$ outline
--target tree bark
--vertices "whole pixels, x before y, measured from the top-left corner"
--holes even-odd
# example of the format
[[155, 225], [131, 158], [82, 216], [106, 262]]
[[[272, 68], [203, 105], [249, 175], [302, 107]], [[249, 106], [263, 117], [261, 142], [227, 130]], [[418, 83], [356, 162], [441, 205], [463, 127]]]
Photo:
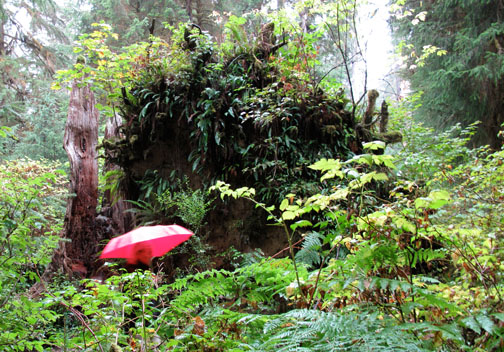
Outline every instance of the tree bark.
[[379, 95], [378, 91], [374, 89], [370, 90], [367, 94], [368, 96], [368, 104], [367, 109], [364, 115], [363, 122], [364, 120], [364, 125], [366, 128], [370, 128], [373, 123], [373, 117], [375, 110], [376, 101]]
[[192, 0], [186, 0], [186, 12], [189, 18], [189, 22], [193, 22], [192, 9]]
[[379, 127], [379, 132], [381, 133], [385, 133], [387, 132], [388, 122], [389, 118], [388, 105], [384, 99], [381, 106], [380, 122]]
[[95, 233], [96, 210], [98, 199], [98, 167], [96, 150], [98, 135], [98, 111], [95, 106], [95, 98], [89, 86], [79, 87], [75, 81], [72, 86], [67, 120], [64, 138], [64, 146], [70, 161], [70, 189], [71, 197], [68, 201], [66, 214], [64, 222], [64, 237], [71, 240], [65, 244], [65, 256], [71, 261], [70, 268], [85, 275], [87, 271], [95, 266], [98, 250], [98, 239]]

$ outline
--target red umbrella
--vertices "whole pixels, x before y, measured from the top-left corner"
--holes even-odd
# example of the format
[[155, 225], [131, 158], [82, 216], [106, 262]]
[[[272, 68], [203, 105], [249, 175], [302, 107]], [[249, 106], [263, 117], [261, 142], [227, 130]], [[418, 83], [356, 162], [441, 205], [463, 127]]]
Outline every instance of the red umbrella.
[[106, 246], [99, 258], [135, 258], [137, 250], [148, 248], [151, 252], [151, 257], [158, 257], [163, 255], [178, 245], [190, 238], [193, 234], [190, 230], [178, 225], [158, 225], [154, 226], [145, 226], [137, 228], [123, 235], [113, 238]]

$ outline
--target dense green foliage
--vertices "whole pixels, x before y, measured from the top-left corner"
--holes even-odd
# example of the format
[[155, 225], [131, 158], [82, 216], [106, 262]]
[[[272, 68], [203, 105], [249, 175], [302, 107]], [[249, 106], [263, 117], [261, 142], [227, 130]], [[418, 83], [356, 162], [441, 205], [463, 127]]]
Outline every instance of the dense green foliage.
[[49, 87], [56, 70], [68, 65], [70, 57], [70, 35], [62, 23], [60, 9], [54, 1], [48, 0], [29, 2], [14, 0], [0, 1], [0, 124], [12, 127], [12, 138], [0, 140], [0, 159], [14, 159], [28, 157], [35, 160], [39, 159], [62, 160], [66, 157], [61, 147], [67, 103], [67, 97], [60, 92], [51, 91]]
[[[118, 113], [124, 118], [124, 139], [104, 141], [102, 146], [117, 153], [111, 158], [124, 168], [104, 175], [105, 189], [114, 193], [126, 176], [129, 161], [143, 159], [153, 143], [166, 138], [168, 129], [180, 123], [190, 142], [190, 168], [206, 181], [198, 189], [174, 169], [169, 177], [151, 169], [133, 183], [139, 198], [132, 200], [138, 220], [147, 223], [167, 218], [181, 220], [197, 233], [190, 252], [183, 245], [174, 250], [187, 253], [189, 265], [170, 277], [144, 270], [128, 273], [111, 264], [112, 275], [105, 279], [87, 279], [77, 282], [61, 276], [36, 287], [57, 246], [64, 216], [65, 176], [59, 163], [42, 160], [2, 161], [0, 174], [0, 349], [10, 351], [270, 351], [501, 351], [504, 347], [504, 208], [504, 151], [484, 147], [472, 149], [467, 146], [476, 132], [477, 124], [455, 125], [443, 133], [419, 123], [411, 116], [429, 107], [429, 93], [413, 95], [390, 107], [390, 125], [404, 136], [402, 145], [388, 146], [377, 140], [360, 146], [354, 138], [355, 99], [347, 99], [339, 84], [320, 83], [316, 44], [321, 31], [282, 34], [287, 15], [275, 18], [275, 39], [289, 41], [274, 53], [264, 51], [264, 39], [244, 35], [254, 24], [241, 17], [229, 17], [221, 44], [214, 43], [206, 33], [186, 33], [186, 26], [167, 28], [171, 40], [156, 38], [114, 50], [118, 37], [106, 23], [93, 25], [93, 31], [81, 37], [74, 51], [88, 59], [61, 73], [53, 88], [74, 79], [93, 84], [102, 102], [100, 109], [106, 117]], [[231, 247], [217, 258], [208, 256], [203, 230], [208, 212], [216, 205], [216, 198], [233, 205], [231, 198], [253, 203], [265, 216], [267, 223], [281, 228], [288, 244], [283, 257], [265, 257], [258, 252], [240, 253]], [[427, 66], [450, 56], [441, 45], [419, 56], [417, 73], [427, 73]], [[1, 126], [0, 143], [15, 139], [15, 130]], [[139, 21], [130, 38], [144, 35], [146, 22]], [[425, 1], [430, 10], [453, 10], [435, 1]], [[446, 1], [460, 11], [473, 1]], [[96, 1], [96, 6], [110, 15], [111, 3]], [[414, 26], [425, 26], [429, 16], [418, 15]], [[51, 103], [35, 105], [33, 111], [49, 111]], [[224, 257], [226, 269], [211, 268]], [[485, 65], [497, 58], [487, 52]], [[215, 171], [216, 177], [204, 179], [208, 170]], [[33, 126], [50, 125], [34, 118]], [[493, 80], [470, 72], [469, 77]], [[455, 23], [466, 14], [462, 12], [453, 17]], [[490, 7], [494, 2], [482, 1], [478, 5]], [[475, 47], [475, 56], [488, 49]]]
[[0, 348], [4, 350], [19, 350], [39, 348], [45, 343], [40, 340], [46, 333], [44, 325], [55, 320], [56, 316], [54, 311], [46, 309], [43, 303], [37, 300], [31, 300], [25, 293], [37, 280], [51, 259], [51, 255], [59, 240], [58, 232], [61, 228], [64, 214], [63, 196], [65, 195], [65, 174], [57, 169], [61, 166], [52, 162], [35, 162], [26, 159], [3, 163], [0, 172], [0, 297], [0, 312], [2, 316], [0, 324]]
[[[228, 27], [229, 31], [225, 42], [219, 46], [205, 34], [196, 31], [187, 37], [187, 26], [183, 25], [173, 31], [171, 43], [155, 37], [149, 42], [138, 43], [117, 53], [106, 44], [107, 39], [118, 38], [106, 24], [93, 25], [101, 30], [82, 37], [75, 51], [88, 57], [88, 64], [77, 63], [73, 69], [59, 73], [62, 83], [74, 79], [92, 83], [95, 89], [107, 91], [108, 106], [99, 106], [104, 113], [110, 115], [118, 112], [122, 115], [124, 139], [103, 141], [111, 161], [123, 167], [127, 174], [129, 165], [145, 158], [145, 153], [158, 142], [175, 139], [187, 132], [192, 143], [189, 158], [192, 169], [204, 178], [210, 174], [226, 180], [242, 179], [245, 184], [254, 184], [265, 201], [292, 191], [304, 192], [315, 179], [315, 174], [307, 166], [322, 157], [346, 157], [359, 150], [359, 142], [355, 133], [355, 121], [352, 114], [344, 110], [346, 99], [341, 91], [330, 90], [326, 93], [319, 87], [312, 69], [316, 62], [315, 36], [309, 35], [296, 37], [293, 43], [284, 38], [277, 52], [270, 52], [268, 38], [257, 39], [251, 44], [244, 33], [245, 18], [233, 18]], [[152, 175], [146, 173], [143, 180], [138, 180], [142, 188]], [[145, 196], [138, 201], [146, 201], [151, 192], [141, 192]], [[159, 197], [166, 190], [156, 185]], [[283, 190], [279, 193], [272, 193], [279, 188]], [[208, 185], [212, 180], [205, 179]], [[179, 178], [185, 175], [173, 175]]]
[[[311, 167], [322, 172], [321, 192], [303, 199], [290, 194], [278, 207], [256, 203], [254, 190], [246, 187], [235, 190], [220, 182], [216, 186], [223, 196], [242, 197], [254, 202], [270, 214], [270, 221], [282, 225], [291, 239], [303, 238], [302, 247], [289, 258], [275, 259], [235, 253], [235, 269], [206, 271], [181, 277], [168, 285], [161, 274], [139, 273], [114, 276], [104, 282], [87, 281], [84, 289], [52, 287], [43, 307], [29, 299], [31, 310], [23, 312], [30, 320], [42, 313], [46, 318], [39, 322], [40, 347], [53, 345], [106, 351], [114, 344], [126, 350], [137, 348], [146, 340], [151, 349], [179, 351], [259, 351], [286, 350], [325, 351], [329, 350], [474, 351], [498, 351], [502, 345], [503, 302], [502, 297], [502, 189], [500, 180], [504, 163], [502, 151], [490, 154], [486, 150], [472, 151], [462, 146], [457, 151], [466, 160], [458, 166], [449, 154], [424, 154], [424, 159], [444, 166], [440, 172], [428, 175], [424, 186], [400, 175], [414, 170], [414, 164], [395, 169], [394, 162], [406, 159], [418, 151], [411, 148], [398, 151], [396, 156], [363, 154], [346, 161], [322, 160]], [[409, 136], [427, 144], [435, 132], [419, 127]], [[390, 186], [391, 198], [386, 203], [373, 191], [378, 183]], [[438, 143], [439, 149], [471, 136], [446, 136]], [[406, 125], [412, 122], [408, 116], [394, 116]], [[373, 143], [366, 146], [368, 151], [382, 146]], [[26, 343], [22, 327], [18, 326], [20, 336]]]
[[111, 25], [114, 32], [121, 33], [121, 41], [115, 45], [123, 46], [148, 39], [150, 34], [167, 40], [171, 34], [165, 25], [177, 27], [180, 22], [192, 22], [215, 37], [221, 37], [224, 25], [231, 14], [244, 14], [262, 10], [266, 4], [263, 0], [232, 1], [224, 0], [215, 1], [203, 0], [169, 0], [159, 1], [121, 2], [106, 0], [92, 0], [88, 2], [90, 8], [85, 11], [81, 17], [81, 32], [92, 32], [92, 23], [103, 21]]
[[185, 4], [183, 2], [171, 0], [161, 1], [120, 2], [107, 0], [94, 0], [89, 2], [90, 10], [86, 11], [82, 19], [82, 32], [88, 33], [93, 31], [92, 23], [103, 21], [111, 26], [116, 33], [121, 33], [121, 42], [114, 45], [125, 46], [136, 42], [148, 40], [150, 34], [158, 36], [163, 36], [167, 34], [162, 23], [167, 23], [171, 25], [176, 25], [180, 22], [189, 20], [187, 13], [184, 8]]
[[405, 0], [392, 2], [398, 4], [396, 15], [392, 21], [395, 36], [400, 41], [399, 50], [407, 58], [404, 73], [414, 91], [423, 91], [422, 105], [415, 114], [423, 121], [427, 121], [437, 127], [449, 127], [459, 122], [466, 126], [478, 120], [482, 121], [479, 144], [489, 144], [495, 148], [499, 148], [501, 143], [497, 136], [503, 122], [503, 88], [504, 63], [503, 59], [504, 29], [502, 18], [504, 14], [504, 7], [500, 1], [484, 0], [469, 0], [430, 1]]

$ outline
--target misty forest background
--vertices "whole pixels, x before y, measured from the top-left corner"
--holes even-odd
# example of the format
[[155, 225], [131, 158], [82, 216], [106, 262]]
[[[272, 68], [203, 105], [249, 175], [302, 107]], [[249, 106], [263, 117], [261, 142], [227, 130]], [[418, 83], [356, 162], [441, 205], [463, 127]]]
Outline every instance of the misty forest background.
[[[504, 351], [504, 153], [501, 148], [504, 117], [504, 3], [499, 0], [394, 0], [378, 2], [355, 0], [317, 1], [135, 0], [0, 0], [0, 345], [4, 351]], [[196, 233], [190, 240], [153, 262], [152, 271], [126, 272], [123, 259], [106, 262], [97, 258], [109, 239], [141, 225], [173, 223], [183, 225]], [[378, 17], [386, 17], [395, 49], [388, 61], [368, 53], [373, 44], [388, 46], [389, 36], [369, 38]], [[81, 141], [77, 152], [72, 151], [72, 134]], [[389, 73], [376, 81], [377, 71]]]

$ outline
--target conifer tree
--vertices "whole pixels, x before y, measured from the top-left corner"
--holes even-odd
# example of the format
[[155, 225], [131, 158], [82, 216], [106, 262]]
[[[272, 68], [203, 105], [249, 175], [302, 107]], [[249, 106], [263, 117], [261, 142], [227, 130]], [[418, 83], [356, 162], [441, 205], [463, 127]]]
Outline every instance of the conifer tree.
[[66, 66], [69, 59], [68, 53], [71, 42], [64, 30], [65, 25], [56, 2], [49, 0], [36, 1], [2, 0], [0, 4], [0, 125], [12, 126], [14, 138], [1, 140], [0, 153], [13, 159], [26, 156], [33, 158], [66, 159], [61, 145], [66, 107], [64, 94], [50, 91], [49, 87], [56, 70]]
[[502, 144], [497, 135], [504, 120], [504, 25], [502, 20], [504, 15], [504, 6], [502, 1], [488, 0], [393, 0], [396, 12], [392, 20], [393, 31], [403, 55], [408, 58], [403, 73], [410, 82], [413, 91], [423, 91], [422, 105], [417, 111], [418, 117], [439, 127], [448, 127], [458, 122], [467, 125], [478, 120], [482, 122], [477, 141], [480, 144], [489, 144], [496, 149]]

